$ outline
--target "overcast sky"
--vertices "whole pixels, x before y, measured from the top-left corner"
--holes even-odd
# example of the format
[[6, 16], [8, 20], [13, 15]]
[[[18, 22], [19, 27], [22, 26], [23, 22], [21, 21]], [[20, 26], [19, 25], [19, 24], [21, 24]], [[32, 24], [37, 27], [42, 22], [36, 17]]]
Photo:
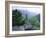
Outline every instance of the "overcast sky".
[[33, 7], [35, 8], [29, 7], [31, 8], [23, 7], [18, 7], [14, 6], [13, 5], [12, 10], [18, 9], [19, 10], [24, 10], [37, 14], [38, 14], [42, 11], [39, 10], [41, 10], [40, 6], [39, 8]]

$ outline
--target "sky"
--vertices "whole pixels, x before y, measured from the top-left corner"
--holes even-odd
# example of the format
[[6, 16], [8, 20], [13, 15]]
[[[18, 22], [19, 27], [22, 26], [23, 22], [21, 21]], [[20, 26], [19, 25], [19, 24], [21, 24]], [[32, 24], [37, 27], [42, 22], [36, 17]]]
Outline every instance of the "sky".
[[38, 7], [31, 8], [33, 7], [26, 8], [28, 7], [21, 7], [17, 6], [19, 7], [14, 6], [13, 5], [12, 10], [18, 9], [19, 10], [23, 10], [28, 11], [33, 13], [38, 14], [41, 12], [40, 9], [41, 11], [40, 7], [36, 8]]
[[41, 10], [40, 12], [41, 8], [39, 7], [32, 7], [34, 8], [30, 7], [21, 7], [17, 6], [16, 8], [16, 6], [12, 6], [12, 10], [15, 10], [16, 9], [22, 12], [23, 15], [28, 14], [28, 16], [35, 15], [33, 16], [40, 14]]

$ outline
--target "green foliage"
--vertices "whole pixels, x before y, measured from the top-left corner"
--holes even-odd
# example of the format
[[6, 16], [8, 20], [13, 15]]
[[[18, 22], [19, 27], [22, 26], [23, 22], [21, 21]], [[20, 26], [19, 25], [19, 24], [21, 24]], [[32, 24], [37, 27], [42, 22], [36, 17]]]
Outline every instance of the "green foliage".
[[17, 24], [19, 26], [24, 24], [24, 18], [22, 16], [21, 12], [17, 10], [15, 10], [14, 22], [16, 26]]
[[38, 19], [36, 18], [38, 17], [33, 17], [29, 20], [30, 22], [33, 26], [34, 27], [36, 28], [34, 29], [40, 29], [40, 23]]
[[28, 15], [26, 13], [25, 18], [25, 24], [26, 24], [30, 23], [28, 21]]
[[40, 23], [37, 17], [36, 16], [32, 16], [32, 18], [28, 18], [28, 15], [26, 13], [25, 18], [23, 17], [20, 11], [16, 10], [14, 12], [13, 10], [13, 15], [12, 20], [13, 18], [13, 23], [14, 25], [12, 26], [16, 25], [20, 26], [26, 24], [30, 24], [36, 29], [40, 29]]

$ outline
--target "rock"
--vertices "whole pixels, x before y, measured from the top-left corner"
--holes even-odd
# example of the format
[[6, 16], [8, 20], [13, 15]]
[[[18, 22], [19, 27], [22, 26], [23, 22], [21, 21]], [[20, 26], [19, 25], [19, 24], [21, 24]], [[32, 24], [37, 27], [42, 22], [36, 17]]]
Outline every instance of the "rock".
[[24, 24], [24, 29], [27, 30], [31, 30], [32, 29], [32, 25], [30, 24]]
[[22, 31], [29, 30], [33, 30], [34, 29], [32, 25], [30, 24], [23, 24], [25, 25], [17, 26], [17, 25], [12, 27], [14, 28], [11, 30], [16, 31]]
[[13, 26], [13, 31], [23, 31], [24, 30], [24, 26]]

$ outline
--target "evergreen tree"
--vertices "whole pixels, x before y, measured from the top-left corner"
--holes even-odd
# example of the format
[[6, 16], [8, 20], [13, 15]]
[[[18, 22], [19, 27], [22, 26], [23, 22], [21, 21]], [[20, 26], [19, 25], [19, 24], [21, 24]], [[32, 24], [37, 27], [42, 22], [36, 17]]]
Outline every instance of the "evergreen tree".
[[25, 17], [25, 24], [29, 24], [28, 14], [26, 14]]
[[16, 9], [16, 10], [13, 11], [13, 17], [14, 15], [13, 21], [14, 19], [13, 23], [14, 21], [14, 25], [18, 25], [19, 26], [24, 24], [25, 22], [22, 16], [21, 12]]

